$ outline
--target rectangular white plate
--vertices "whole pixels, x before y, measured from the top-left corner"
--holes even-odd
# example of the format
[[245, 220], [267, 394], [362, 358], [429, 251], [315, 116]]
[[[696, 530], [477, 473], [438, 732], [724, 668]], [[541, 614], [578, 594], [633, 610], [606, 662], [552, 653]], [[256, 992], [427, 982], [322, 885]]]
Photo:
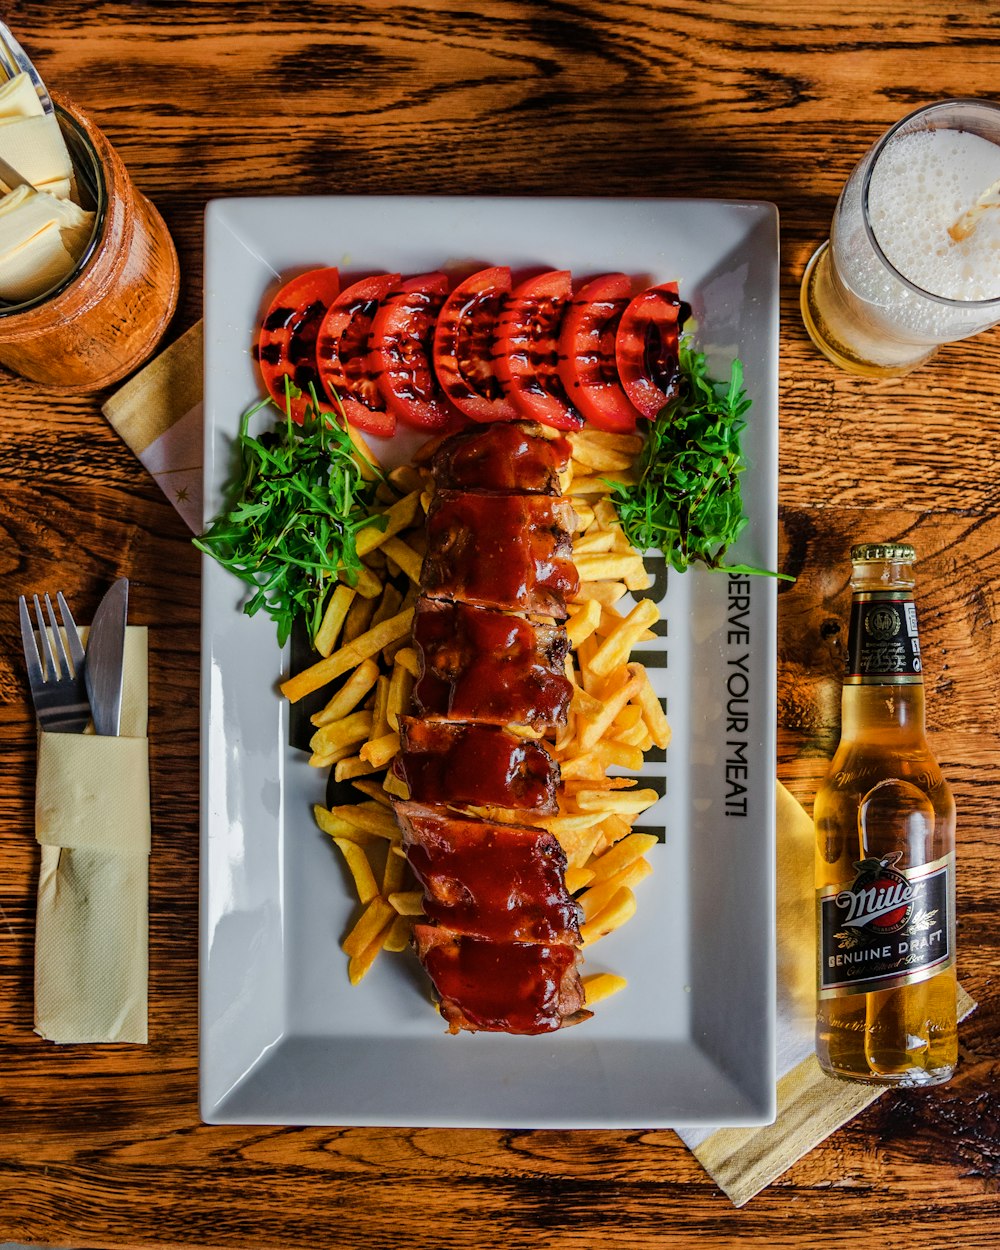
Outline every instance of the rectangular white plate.
[[[586, 1024], [541, 1037], [447, 1034], [411, 955], [383, 956], [359, 987], [350, 987], [339, 943], [357, 907], [334, 849], [313, 823], [311, 805], [323, 799], [325, 779], [288, 745], [288, 711], [275, 687], [286, 666], [269, 619], [242, 615], [242, 585], [208, 559], [203, 567], [200, 1092], [206, 1122], [572, 1128], [762, 1124], [774, 1117], [774, 835], [776, 592], [771, 578], [740, 579], [699, 571], [669, 576], [662, 606], [664, 637], [644, 646], [675, 732], [664, 762], [650, 762], [648, 774], [665, 780], [666, 797], [640, 821], [665, 833], [650, 855], [655, 872], [637, 888], [638, 912], [632, 922], [588, 951], [585, 971], [612, 970], [628, 977], [628, 990], [602, 1003]], [[414, 273], [473, 263], [570, 269], [578, 276], [621, 270], [655, 282], [676, 279], [698, 322], [697, 338], [719, 377], [739, 355], [753, 402], [743, 443], [750, 464], [742, 479], [749, 524], [730, 558], [773, 569], [776, 561], [778, 217], [772, 204], [680, 200], [323, 197], [220, 200], [206, 214], [205, 329], [205, 519], [221, 508], [240, 415], [260, 394], [250, 350], [258, 318], [279, 277], [320, 265], [338, 265], [347, 277], [380, 270]]]

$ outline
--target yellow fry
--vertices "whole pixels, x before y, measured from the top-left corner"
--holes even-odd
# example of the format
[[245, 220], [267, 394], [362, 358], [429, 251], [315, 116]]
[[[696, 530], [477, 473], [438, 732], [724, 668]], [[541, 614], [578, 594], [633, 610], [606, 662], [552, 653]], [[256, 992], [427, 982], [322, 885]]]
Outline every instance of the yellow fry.
[[390, 770], [387, 773], [383, 782], [383, 789], [389, 796], [400, 798], [405, 800], [409, 798], [409, 791], [407, 785]]
[[320, 727], [345, 718], [364, 698], [376, 683], [379, 675], [379, 667], [373, 660], [369, 659], [362, 662], [347, 681], [321, 711], [314, 714], [310, 719], [313, 726]]
[[400, 750], [400, 739], [398, 733], [392, 732], [375, 739], [371, 739], [361, 748], [360, 757], [372, 764], [377, 768], [385, 767], [389, 762]]
[[401, 839], [401, 834], [393, 812], [377, 802], [339, 805], [329, 809], [331, 814], [369, 833], [394, 841]]
[[396, 563], [413, 584], [419, 584], [420, 580], [422, 564], [422, 557], [402, 539], [397, 537], [390, 537], [383, 543], [383, 549], [387, 557]]
[[652, 867], [647, 859], [641, 857], [608, 879], [594, 883], [591, 887], [585, 890], [578, 900], [583, 910], [585, 921], [593, 920], [611, 901], [617, 890], [624, 886], [632, 889], [647, 876], [652, 873]]
[[321, 830], [334, 838], [346, 839], [364, 846], [374, 845], [377, 840], [375, 836], [361, 829], [340, 817], [320, 805], [314, 805], [313, 809], [314, 819]]
[[353, 641], [368, 629], [377, 606], [377, 600], [356, 596], [349, 610], [342, 630], [341, 639], [342, 645]]
[[353, 756], [341, 760], [336, 763], [334, 771], [334, 779], [338, 782], [368, 775], [378, 771], [375, 766], [357, 756]]
[[[576, 530], [578, 533], [587, 531], [594, 524], [594, 513], [590, 505], [581, 500], [577, 500], [574, 504], [574, 511], [577, 517]], [[564, 488], [562, 493], [566, 494], [567, 490]]]
[[399, 612], [403, 596], [396, 586], [389, 582], [383, 589], [377, 606], [370, 623], [371, 627], [375, 627]]
[[413, 687], [413, 679], [409, 672], [400, 664], [394, 663], [388, 689], [386, 709], [386, 717], [389, 727], [393, 730], [399, 730], [399, 715], [404, 713], [408, 707]]
[[620, 887], [603, 910], [581, 926], [581, 939], [584, 946], [592, 945], [598, 940], [619, 928], [636, 913], [636, 898], [628, 887]]
[[612, 688], [607, 694], [601, 710], [596, 716], [586, 718], [578, 734], [581, 750], [585, 752], [593, 748], [597, 744], [620, 711], [638, 691], [640, 683], [638, 678], [631, 677], [616, 689]]
[[355, 589], [347, 585], [337, 584], [328, 602], [319, 628], [313, 640], [313, 646], [320, 655], [325, 657], [329, 655], [341, 631], [349, 609], [357, 593]]
[[407, 864], [405, 857], [401, 852], [397, 853], [395, 845], [391, 845], [389, 849], [384, 866], [381, 893], [385, 897], [400, 890], [404, 881]]
[[390, 642], [409, 635], [414, 611], [410, 608], [370, 629], [356, 639], [289, 679], [281, 685], [282, 692], [290, 701], [294, 702], [370, 658]]
[[363, 478], [367, 481], [374, 481], [378, 476], [379, 461], [358, 429], [349, 423], [341, 422], [356, 450], [355, 460], [358, 464]]
[[388, 474], [389, 481], [402, 493], [416, 493], [418, 497], [423, 489], [424, 481], [419, 471], [410, 464], [402, 464]]
[[376, 780], [366, 779], [352, 781], [353, 786], [373, 801], [391, 810], [391, 801], [381, 784]]
[[367, 973], [388, 940], [395, 922], [393, 921], [383, 927], [371, 942], [357, 954], [352, 956], [348, 962], [348, 971], [349, 979], [352, 985], [358, 984]]
[[585, 446], [603, 450], [608, 454], [628, 455], [631, 463], [642, 449], [644, 439], [642, 435], [622, 432], [602, 431], [589, 427], [571, 432], [569, 436], [575, 454], [579, 454], [579, 449]]
[[334, 837], [333, 841], [341, 852], [353, 877], [359, 901], [363, 904], [368, 904], [378, 893], [378, 887], [368, 859], [362, 846], [352, 840]]
[[579, 588], [573, 598], [573, 602], [581, 602], [586, 600], [593, 599], [603, 604], [612, 605], [624, 596], [628, 592], [624, 582], [606, 581], [581, 582]]
[[396, 914], [386, 900], [376, 895], [369, 903], [356, 923], [340, 945], [347, 955], [357, 955], [376, 940], [381, 932], [394, 920]]
[[642, 710], [642, 719], [655, 745], [660, 748], [666, 748], [671, 741], [672, 731], [659, 699], [650, 682], [647, 671], [641, 664], [633, 664], [628, 667], [632, 673], [640, 679], [640, 687], [636, 697], [638, 703]]
[[356, 548], [358, 555], [362, 557], [384, 544], [396, 534], [412, 525], [416, 517], [420, 502], [420, 489], [415, 489], [385, 510], [383, 514], [387, 519], [386, 528], [380, 529], [374, 525], [369, 525], [359, 531], [357, 535]]
[[626, 988], [627, 984], [626, 979], [618, 975], [610, 973], [598, 973], [582, 978], [586, 1005], [591, 1006]]
[[566, 628], [571, 648], [577, 648], [581, 642], [594, 633], [600, 623], [602, 606], [598, 600], [590, 599], [581, 604], [578, 609], [572, 614]]
[[614, 669], [624, 663], [638, 639], [645, 632], [659, 619], [659, 610], [651, 600], [645, 599], [637, 603], [620, 624], [605, 638], [591, 660], [590, 666], [593, 672], [603, 677], [609, 676]]
[[594, 530], [575, 539], [572, 544], [574, 561], [584, 554], [605, 553], [610, 552], [614, 544], [615, 534], [609, 530]]
[[569, 893], [573, 894], [590, 884], [594, 875], [591, 869], [583, 867], [568, 867], [565, 876], [566, 888]]
[[418, 916], [423, 914], [423, 893], [419, 889], [409, 891], [398, 891], [387, 894], [388, 901], [398, 914], [405, 916]]
[[419, 676], [420, 666], [420, 660], [416, 650], [410, 646], [404, 646], [395, 653], [393, 663], [402, 666], [411, 676], [415, 678]]
[[367, 711], [359, 711], [325, 725], [318, 729], [310, 738], [310, 750], [319, 755], [331, 754], [347, 746], [347, 754], [351, 753], [350, 749], [365, 741], [369, 737], [372, 727], [372, 714]]
[[573, 448], [573, 460], [587, 469], [595, 471], [600, 474], [606, 474], [612, 470], [622, 470], [632, 468], [636, 454], [627, 448], [619, 448], [595, 443], [586, 437], [581, 437], [577, 434], [570, 434], [570, 441]]
[[646, 854], [657, 841], [655, 836], [649, 834], [631, 833], [613, 846], [611, 849], [588, 865], [595, 873], [594, 884], [606, 881]]
[[[371, 599], [377, 599], [382, 592], [383, 586], [381, 579], [369, 568], [362, 566], [357, 573], [353, 586], [357, 594], [364, 598]], [[347, 573], [343, 572], [339, 575], [342, 582], [347, 582]]]
[[402, 952], [408, 948], [412, 932], [412, 921], [409, 916], [398, 915], [388, 930], [387, 935], [383, 940], [382, 947], [386, 952]]

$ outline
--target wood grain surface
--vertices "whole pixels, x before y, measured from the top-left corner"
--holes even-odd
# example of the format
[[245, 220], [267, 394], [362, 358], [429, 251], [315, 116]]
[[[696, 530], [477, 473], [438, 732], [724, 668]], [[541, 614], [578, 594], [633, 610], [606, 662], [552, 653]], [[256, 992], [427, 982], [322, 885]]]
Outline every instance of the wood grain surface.
[[[916, 542], [931, 740], [955, 791], [960, 814], [959, 977], [981, 1006], [962, 1031], [962, 1063], [953, 1083], [926, 1093], [888, 1093], [738, 1212], [671, 1132], [526, 1132], [202, 1127], [197, 1116], [198, 562], [180, 518], [99, 413], [103, 395], [68, 399], [43, 386], [0, 375], [0, 567], [7, 590], [0, 621], [0, 1239], [93, 1249], [118, 1246], [452, 1248], [772, 1246], [995, 1247], [1000, 1239], [1000, 1012], [997, 1007], [1000, 630], [996, 585], [1000, 551], [1000, 330], [944, 349], [931, 365], [905, 379], [877, 384], [839, 374], [810, 347], [798, 315], [798, 279], [810, 251], [825, 236], [839, 189], [870, 142], [909, 109], [939, 96], [996, 94], [1000, 73], [1000, 7], [990, 2], [777, 0], [765, 6], [717, 0], [556, 0], [552, 3], [332, 2], [328, 0], [10, 0], [0, 10], [48, 81], [94, 116], [168, 223], [182, 260], [181, 298], [168, 341], [200, 316], [203, 206], [210, 197], [240, 193], [539, 193], [709, 196], [774, 200], [782, 218], [780, 562], [798, 580], [779, 594], [779, 777], [808, 806], [837, 737], [839, 666], [846, 640], [847, 552], [852, 541], [892, 537]], [[132, 578], [132, 620], [149, 625], [154, 847], [151, 868], [150, 1045], [53, 1048], [32, 1034], [34, 736], [16, 626], [15, 594], [62, 587], [87, 621], [107, 583], [122, 573]]]

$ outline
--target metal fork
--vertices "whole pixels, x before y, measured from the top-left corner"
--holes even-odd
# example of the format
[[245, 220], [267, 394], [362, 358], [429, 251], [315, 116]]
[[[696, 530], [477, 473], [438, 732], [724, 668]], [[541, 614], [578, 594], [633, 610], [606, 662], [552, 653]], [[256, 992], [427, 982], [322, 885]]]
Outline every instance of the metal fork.
[[19, 609], [22, 640], [31, 692], [38, 719], [43, 729], [49, 732], [82, 732], [90, 718], [90, 709], [84, 681], [85, 652], [74, 620], [62, 592], [58, 592], [56, 597], [62, 620], [62, 632], [57, 624], [50, 596], [45, 593], [44, 600], [48, 616], [48, 626], [37, 594], [32, 597], [43, 652], [40, 656], [25, 597], [19, 596]]
[[22, 72], [27, 74], [39, 97], [43, 110], [47, 114], [53, 114], [54, 108], [51, 98], [42, 80], [30, 59], [5, 23], [0, 20], [0, 66], [10, 79]]

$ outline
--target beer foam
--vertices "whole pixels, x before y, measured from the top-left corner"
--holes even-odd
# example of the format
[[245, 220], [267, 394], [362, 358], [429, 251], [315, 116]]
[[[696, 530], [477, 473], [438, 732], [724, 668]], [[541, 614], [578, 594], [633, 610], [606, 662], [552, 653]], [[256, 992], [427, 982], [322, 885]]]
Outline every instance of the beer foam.
[[1000, 209], [985, 212], [968, 238], [956, 243], [947, 231], [1000, 176], [1000, 146], [971, 133], [952, 129], [934, 129], [901, 135], [886, 146], [873, 169], [869, 189], [869, 216], [876, 239], [893, 266], [910, 281], [929, 293], [954, 300], [974, 301], [1000, 298]]

